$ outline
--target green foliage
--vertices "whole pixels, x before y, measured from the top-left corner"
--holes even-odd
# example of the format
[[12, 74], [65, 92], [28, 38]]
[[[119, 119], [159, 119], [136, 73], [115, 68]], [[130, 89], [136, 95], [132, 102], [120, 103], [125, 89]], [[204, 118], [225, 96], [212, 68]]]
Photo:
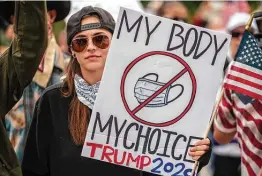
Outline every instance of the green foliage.
[[193, 16], [195, 12], [198, 8], [202, 2], [203, 1], [183, 1], [183, 2], [187, 7], [189, 11], [190, 16], [192, 17]]
[[62, 21], [55, 22], [53, 25], [53, 32], [55, 36], [56, 39], [58, 39], [58, 37], [61, 31], [62, 32], [64, 30], [66, 30], [65, 27], [66, 29], [66, 25], [65, 21], [62, 20]]
[[150, 1], [140, 1], [144, 8], [145, 7], [146, 7]]
[[261, 6], [262, 5], [261, 1], [248, 1], [249, 4], [252, 10], [252, 12], [258, 9], [260, 5]]

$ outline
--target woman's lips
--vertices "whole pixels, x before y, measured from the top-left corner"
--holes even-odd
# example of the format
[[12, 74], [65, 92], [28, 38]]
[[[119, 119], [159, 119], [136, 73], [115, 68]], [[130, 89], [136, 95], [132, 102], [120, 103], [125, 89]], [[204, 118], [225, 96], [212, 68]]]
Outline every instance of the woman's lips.
[[86, 58], [89, 60], [95, 60], [100, 56], [95, 55], [91, 55]]

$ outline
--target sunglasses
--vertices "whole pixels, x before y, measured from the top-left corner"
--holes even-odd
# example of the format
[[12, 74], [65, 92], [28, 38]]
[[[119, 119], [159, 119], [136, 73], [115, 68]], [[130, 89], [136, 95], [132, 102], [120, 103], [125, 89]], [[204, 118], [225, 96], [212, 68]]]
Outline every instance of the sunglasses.
[[[71, 48], [76, 52], [80, 52], [84, 51], [84, 50], [88, 45], [89, 39], [86, 37], [80, 37], [82, 38], [77, 38], [72, 40], [71, 44]], [[110, 44], [109, 37], [105, 35], [95, 35], [97, 36], [93, 36], [91, 40], [92, 40], [93, 44], [97, 47], [101, 49], [105, 49], [108, 48], [109, 44]]]

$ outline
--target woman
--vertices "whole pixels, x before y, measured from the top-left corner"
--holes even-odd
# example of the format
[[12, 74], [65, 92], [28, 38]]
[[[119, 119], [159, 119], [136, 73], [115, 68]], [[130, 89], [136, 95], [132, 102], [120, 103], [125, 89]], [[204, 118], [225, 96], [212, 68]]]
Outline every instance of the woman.
[[[103, 9], [88, 6], [76, 13], [69, 19], [67, 29], [67, 39], [72, 58], [69, 64], [66, 78], [62, 84], [50, 87], [43, 94], [37, 103], [25, 150], [22, 166], [24, 176], [37, 175], [68, 176], [77, 175], [75, 176], [88, 175], [102, 175], [106, 173], [109, 175], [118, 175], [133, 176], [140, 175], [142, 172], [125, 167], [122, 167], [92, 159], [81, 157], [81, 153], [93, 104], [99, 85], [102, 75], [106, 59], [115, 25], [115, 23], [111, 15]], [[197, 148], [193, 148], [191, 154], [195, 160], [197, 159], [208, 150], [209, 140], [201, 140]], [[85, 97], [81, 96], [81, 92], [85, 89]]]

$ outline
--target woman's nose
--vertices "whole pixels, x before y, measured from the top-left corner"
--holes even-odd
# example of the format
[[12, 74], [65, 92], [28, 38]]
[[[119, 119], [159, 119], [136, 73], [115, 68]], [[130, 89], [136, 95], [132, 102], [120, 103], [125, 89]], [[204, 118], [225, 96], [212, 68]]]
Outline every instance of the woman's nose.
[[86, 46], [87, 51], [92, 51], [96, 49], [98, 47], [95, 46], [91, 40], [89, 40], [88, 43], [87, 48]]

